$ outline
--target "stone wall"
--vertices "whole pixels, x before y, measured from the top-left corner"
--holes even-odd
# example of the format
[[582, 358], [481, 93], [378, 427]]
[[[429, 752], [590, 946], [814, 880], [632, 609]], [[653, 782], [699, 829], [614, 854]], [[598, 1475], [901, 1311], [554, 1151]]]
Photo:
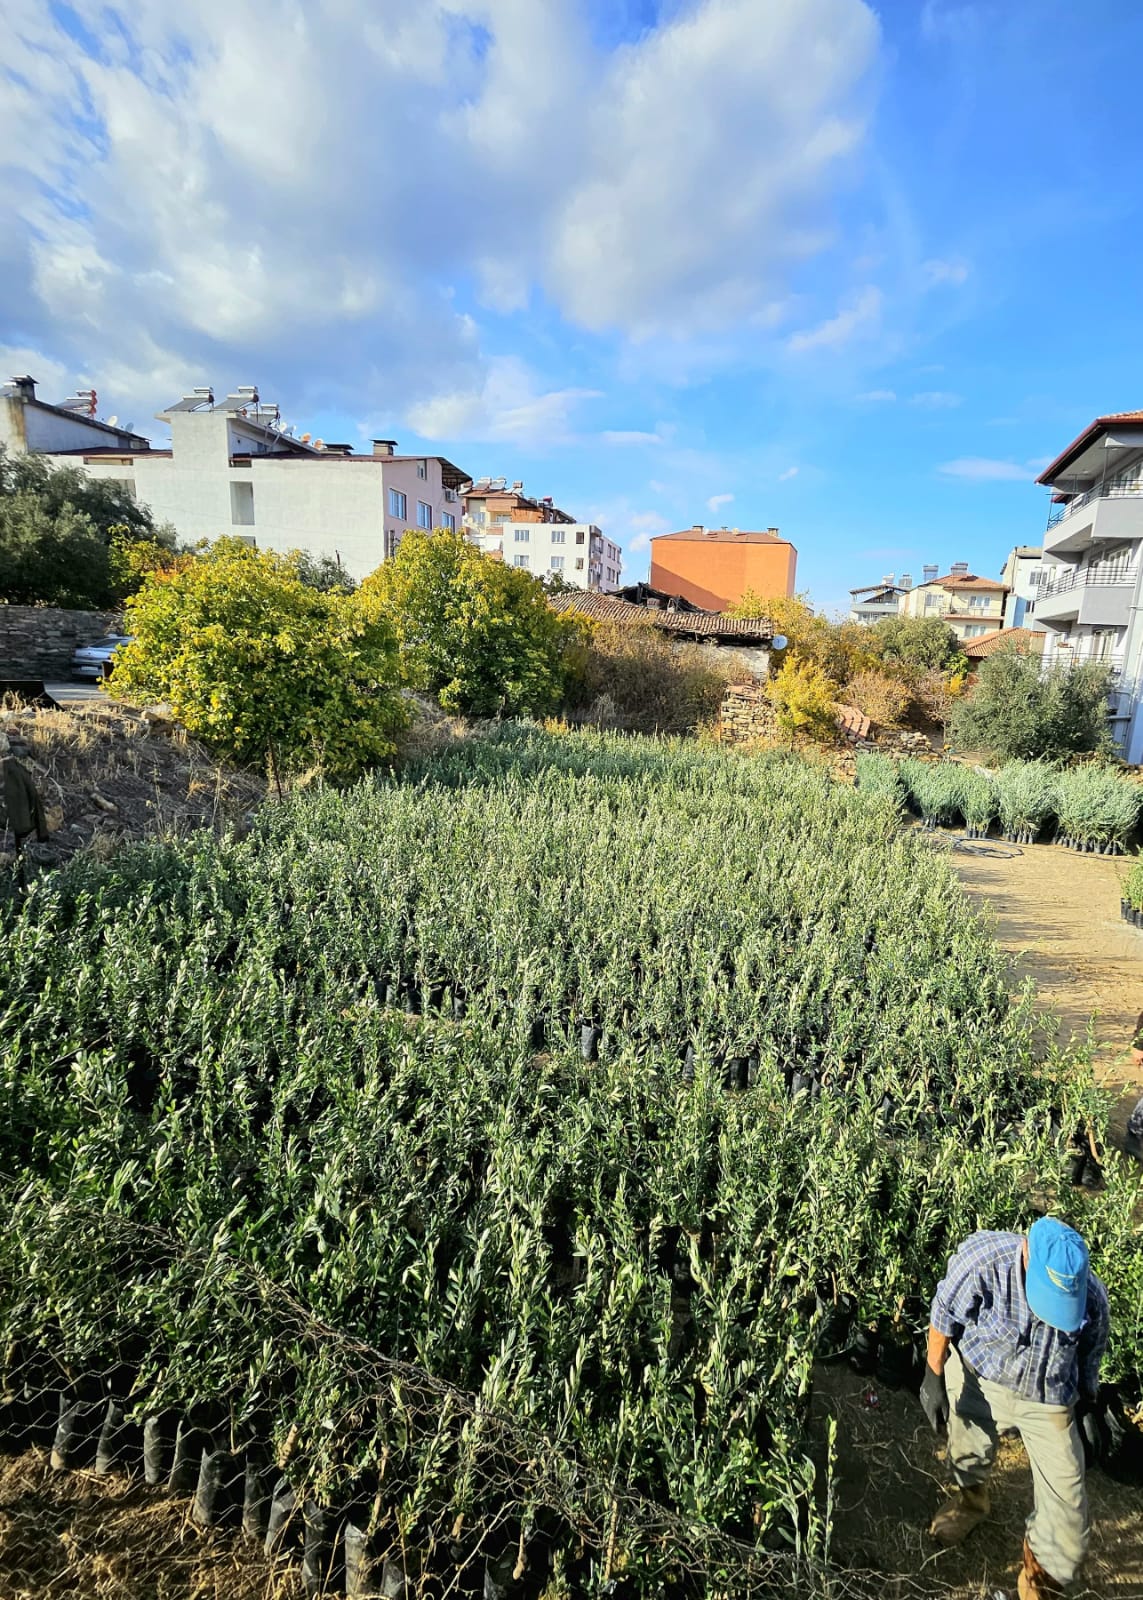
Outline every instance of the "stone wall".
[[752, 684], [741, 684], [728, 687], [720, 709], [719, 734], [722, 741], [729, 743], [742, 743], [756, 740], [771, 741], [776, 738], [776, 721], [773, 707], [761, 688]]
[[45, 681], [66, 680], [70, 675], [70, 658], [78, 646], [92, 642], [115, 630], [121, 620], [113, 613], [0, 604], [0, 681]]

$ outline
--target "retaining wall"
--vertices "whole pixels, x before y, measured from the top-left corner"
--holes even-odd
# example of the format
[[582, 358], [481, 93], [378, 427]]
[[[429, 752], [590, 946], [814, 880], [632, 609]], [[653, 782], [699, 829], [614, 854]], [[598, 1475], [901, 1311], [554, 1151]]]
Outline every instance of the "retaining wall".
[[120, 621], [116, 613], [0, 604], [0, 680], [29, 681], [50, 681], [69, 678], [71, 657], [78, 646], [91, 643], [116, 629]]

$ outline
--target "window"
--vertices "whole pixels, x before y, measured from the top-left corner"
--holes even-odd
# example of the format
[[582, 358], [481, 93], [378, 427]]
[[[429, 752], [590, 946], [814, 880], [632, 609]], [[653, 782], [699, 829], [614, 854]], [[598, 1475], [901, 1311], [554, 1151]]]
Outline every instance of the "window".
[[966, 626], [964, 630], [964, 638], [975, 638], [984, 635], [988, 630], [984, 624], [972, 624]]
[[988, 611], [991, 601], [989, 596], [981, 594], [971, 594], [968, 600], [968, 607], [970, 611]]
[[566, 541], [566, 535], [562, 529], [552, 530], [550, 537], [552, 544], [564, 545]]
[[417, 526], [423, 529], [431, 529], [434, 525], [432, 505], [418, 500], [417, 505]]
[[526, 543], [530, 542], [530, 530], [526, 527], [517, 527], [514, 531], [514, 538], [516, 543]]
[[926, 611], [932, 611], [940, 606], [942, 597], [930, 593], [925, 596], [924, 607]]
[[584, 566], [584, 561], [582, 557], [580, 558], [576, 558], [575, 563], [575, 569], [578, 571], [582, 571]]
[[514, 557], [514, 566], [522, 568], [527, 568], [530, 564], [530, 556], [525, 552], [524, 554], [516, 554]]
[[404, 492], [391, 487], [388, 494], [389, 514], [402, 520], [407, 520], [407, 498]]
[[420, 460], [417, 464], [417, 475], [420, 480], [427, 480], [428, 475], [427, 468], [427, 460]]
[[253, 526], [255, 522], [254, 505], [254, 485], [250, 482], [231, 482], [230, 487], [231, 511], [232, 524], [238, 526]]
[[473, 513], [474, 521], [481, 525], [487, 525], [488, 521], [488, 514], [486, 510], [481, 510]]
[[550, 559], [550, 568], [554, 571], [562, 571], [565, 564], [565, 558], [561, 555], [552, 555]]
[[449, 513], [442, 513], [441, 520], [441, 525], [447, 530], [454, 533], [456, 529], [456, 521], [455, 516]]
[[510, 513], [499, 513], [493, 516], [494, 524], [506, 524], [511, 522], [512, 518]]
[[585, 541], [585, 534], [583, 530], [577, 530], [576, 535], [576, 539], [575, 541], [577, 545], [583, 545]]
[[384, 555], [385, 559], [391, 559], [395, 553], [399, 540], [399, 534], [396, 529], [390, 528], [385, 532], [384, 551]]

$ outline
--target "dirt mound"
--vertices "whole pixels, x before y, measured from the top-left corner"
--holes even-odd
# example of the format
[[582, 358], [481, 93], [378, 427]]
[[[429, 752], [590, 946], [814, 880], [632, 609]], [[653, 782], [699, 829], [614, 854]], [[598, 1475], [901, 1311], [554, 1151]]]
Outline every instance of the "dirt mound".
[[[35, 851], [44, 863], [63, 861], [84, 848], [108, 855], [125, 840], [147, 837], [169, 837], [204, 827], [224, 827], [240, 821], [264, 799], [267, 784], [256, 776], [224, 767], [174, 724], [109, 704], [73, 711], [23, 705], [11, 699], [0, 710], [0, 730], [8, 735], [12, 754], [31, 774], [48, 812], [51, 842]], [[0, 853], [13, 851], [12, 833], [0, 830]]]

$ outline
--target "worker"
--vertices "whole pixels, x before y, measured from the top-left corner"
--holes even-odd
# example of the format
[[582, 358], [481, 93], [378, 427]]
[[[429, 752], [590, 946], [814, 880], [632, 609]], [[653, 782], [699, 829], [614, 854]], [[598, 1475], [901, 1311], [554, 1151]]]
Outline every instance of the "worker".
[[983, 1230], [970, 1236], [953, 1255], [933, 1298], [921, 1404], [935, 1433], [947, 1424], [950, 1461], [957, 1488], [932, 1521], [930, 1532], [945, 1545], [958, 1544], [990, 1511], [987, 1479], [1002, 1431], [1019, 1431], [1032, 1469], [1035, 1505], [1025, 1527], [1024, 1561], [1018, 1584], [1020, 1600], [1059, 1596], [1076, 1575], [1086, 1554], [1089, 1528], [1085, 1483], [1085, 1450], [1098, 1459], [1105, 1433], [1095, 1405], [1109, 1326], [1109, 1304], [1105, 1287], [1090, 1269], [1088, 1249], [1080, 1234], [1055, 1217], [1040, 1217], [1026, 1234]]

